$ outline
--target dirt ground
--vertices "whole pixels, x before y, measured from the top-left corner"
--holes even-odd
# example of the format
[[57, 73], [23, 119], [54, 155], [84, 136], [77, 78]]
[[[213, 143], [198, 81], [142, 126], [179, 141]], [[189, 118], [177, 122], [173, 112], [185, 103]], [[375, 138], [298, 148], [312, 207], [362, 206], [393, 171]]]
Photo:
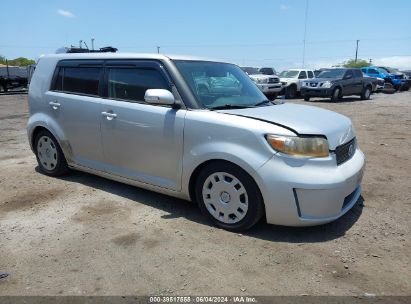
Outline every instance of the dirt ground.
[[[27, 95], [0, 95], [0, 270], [9, 273], [9, 277], [0, 280], [0, 295], [266, 295], [360, 295], [366, 293], [381, 295], [411, 295], [411, 242], [410, 238], [411, 166], [411, 91], [393, 94], [375, 94], [370, 101], [361, 101], [356, 98], [346, 98], [336, 105], [326, 100], [312, 100], [309, 104], [333, 110], [349, 116], [354, 123], [359, 143], [367, 158], [367, 165], [363, 183], [362, 203], [358, 204], [342, 218], [328, 225], [308, 228], [291, 228], [269, 225], [262, 223], [246, 234], [237, 234], [214, 228], [204, 219], [197, 207], [193, 204], [80, 172], [74, 172], [63, 178], [51, 178], [37, 172], [35, 158], [28, 145], [25, 128], [28, 117]], [[299, 99], [291, 102], [308, 104]]]

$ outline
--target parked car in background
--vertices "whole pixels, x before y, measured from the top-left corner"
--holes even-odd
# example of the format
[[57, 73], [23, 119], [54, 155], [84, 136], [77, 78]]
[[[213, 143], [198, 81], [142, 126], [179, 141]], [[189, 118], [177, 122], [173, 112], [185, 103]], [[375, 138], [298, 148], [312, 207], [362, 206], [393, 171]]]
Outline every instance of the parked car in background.
[[[331, 222], [348, 212], [360, 198], [365, 158], [358, 145], [350, 118], [331, 111], [305, 105], [271, 103], [241, 69], [233, 64], [179, 56], [174, 57], [155, 54], [63, 54], [47, 55], [40, 58], [30, 84], [28, 100], [30, 117], [27, 126], [28, 141], [36, 157], [40, 171], [53, 177], [67, 173], [70, 168], [91, 173], [115, 180], [180, 198], [197, 202], [204, 214], [217, 226], [234, 231], [244, 230], [253, 226], [263, 217], [271, 224], [294, 226], [309, 226]], [[204, 93], [197, 90], [196, 82], [199, 77], [219, 78], [223, 75], [235, 78], [241, 88], [240, 93]], [[229, 87], [226, 92], [231, 91], [232, 83], [223, 81], [220, 85]]]
[[327, 97], [331, 98], [331, 101], [336, 102], [344, 96], [351, 95], [360, 95], [362, 100], [369, 99], [373, 90], [372, 79], [368, 77], [364, 77], [360, 69], [342, 68], [334, 68], [332, 69], [326, 70], [320, 73], [317, 78], [303, 82], [301, 93], [304, 97], [304, 101], [309, 101], [311, 97]]
[[385, 88], [389, 89], [391, 87], [397, 90], [405, 83], [405, 80], [403, 75], [398, 75], [388, 72], [388, 70], [375, 66], [371, 66], [369, 67], [365, 67], [361, 68], [361, 71], [365, 74], [372, 77], [384, 79], [385, 83]]
[[363, 76], [369, 78], [370, 78], [373, 87], [372, 91], [375, 92], [379, 92], [385, 89], [385, 83], [384, 79], [381, 78], [368, 76], [368, 75], [363, 73]]
[[277, 73], [275, 69], [271, 67], [262, 67], [258, 69], [261, 74], [268, 75], [277, 75]]
[[3, 66], [5, 67], [0, 67], [0, 92], [6, 92], [11, 89], [22, 88], [26, 88], [28, 83], [28, 81], [27, 68], [23, 67]]
[[308, 79], [312, 79], [315, 78], [313, 70], [299, 69], [290, 69], [288, 70], [282, 71], [279, 75], [281, 83], [283, 87], [281, 94], [284, 94], [286, 99], [291, 99], [296, 97], [300, 92], [302, 83]]
[[255, 82], [258, 87], [264, 94], [268, 99], [273, 100], [277, 97], [280, 92], [282, 88], [282, 85], [278, 76], [274, 75], [266, 75], [261, 72], [260, 69], [253, 67], [241, 67], [242, 70], [248, 74], [251, 79]]

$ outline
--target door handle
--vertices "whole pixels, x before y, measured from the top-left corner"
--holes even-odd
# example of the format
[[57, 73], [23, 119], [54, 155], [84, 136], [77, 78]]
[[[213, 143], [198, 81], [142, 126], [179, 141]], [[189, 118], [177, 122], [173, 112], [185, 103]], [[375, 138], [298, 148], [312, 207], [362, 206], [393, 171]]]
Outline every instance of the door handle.
[[51, 109], [58, 110], [56, 109], [60, 108], [61, 104], [57, 102], [49, 102], [49, 105], [53, 108]]
[[103, 114], [101, 115], [107, 118], [107, 120], [111, 120], [117, 117], [117, 114], [108, 112], [104, 112], [100, 113]]

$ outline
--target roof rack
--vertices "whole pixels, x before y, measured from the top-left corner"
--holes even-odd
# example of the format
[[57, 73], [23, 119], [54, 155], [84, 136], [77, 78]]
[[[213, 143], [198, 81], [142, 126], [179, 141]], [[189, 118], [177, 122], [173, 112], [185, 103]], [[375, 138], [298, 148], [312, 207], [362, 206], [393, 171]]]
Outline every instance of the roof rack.
[[87, 48], [83, 48], [73, 47], [73, 46], [69, 48], [65, 47], [61, 48], [56, 51], [57, 54], [62, 53], [107, 53], [109, 52], [114, 53], [118, 51], [118, 49], [110, 46], [99, 48], [101, 49], [95, 50], [91, 50]]

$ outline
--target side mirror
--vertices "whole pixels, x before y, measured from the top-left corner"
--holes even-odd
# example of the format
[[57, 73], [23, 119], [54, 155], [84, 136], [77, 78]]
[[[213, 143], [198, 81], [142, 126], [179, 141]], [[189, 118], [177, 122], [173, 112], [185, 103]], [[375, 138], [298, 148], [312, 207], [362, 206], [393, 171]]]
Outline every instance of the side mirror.
[[144, 98], [145, 102], [150, 103], [148, 104], [163, 105], [175, 105], [176, 103], [174, 96], [170, 91], [163, 89], [150, 89], [146, 90]]

